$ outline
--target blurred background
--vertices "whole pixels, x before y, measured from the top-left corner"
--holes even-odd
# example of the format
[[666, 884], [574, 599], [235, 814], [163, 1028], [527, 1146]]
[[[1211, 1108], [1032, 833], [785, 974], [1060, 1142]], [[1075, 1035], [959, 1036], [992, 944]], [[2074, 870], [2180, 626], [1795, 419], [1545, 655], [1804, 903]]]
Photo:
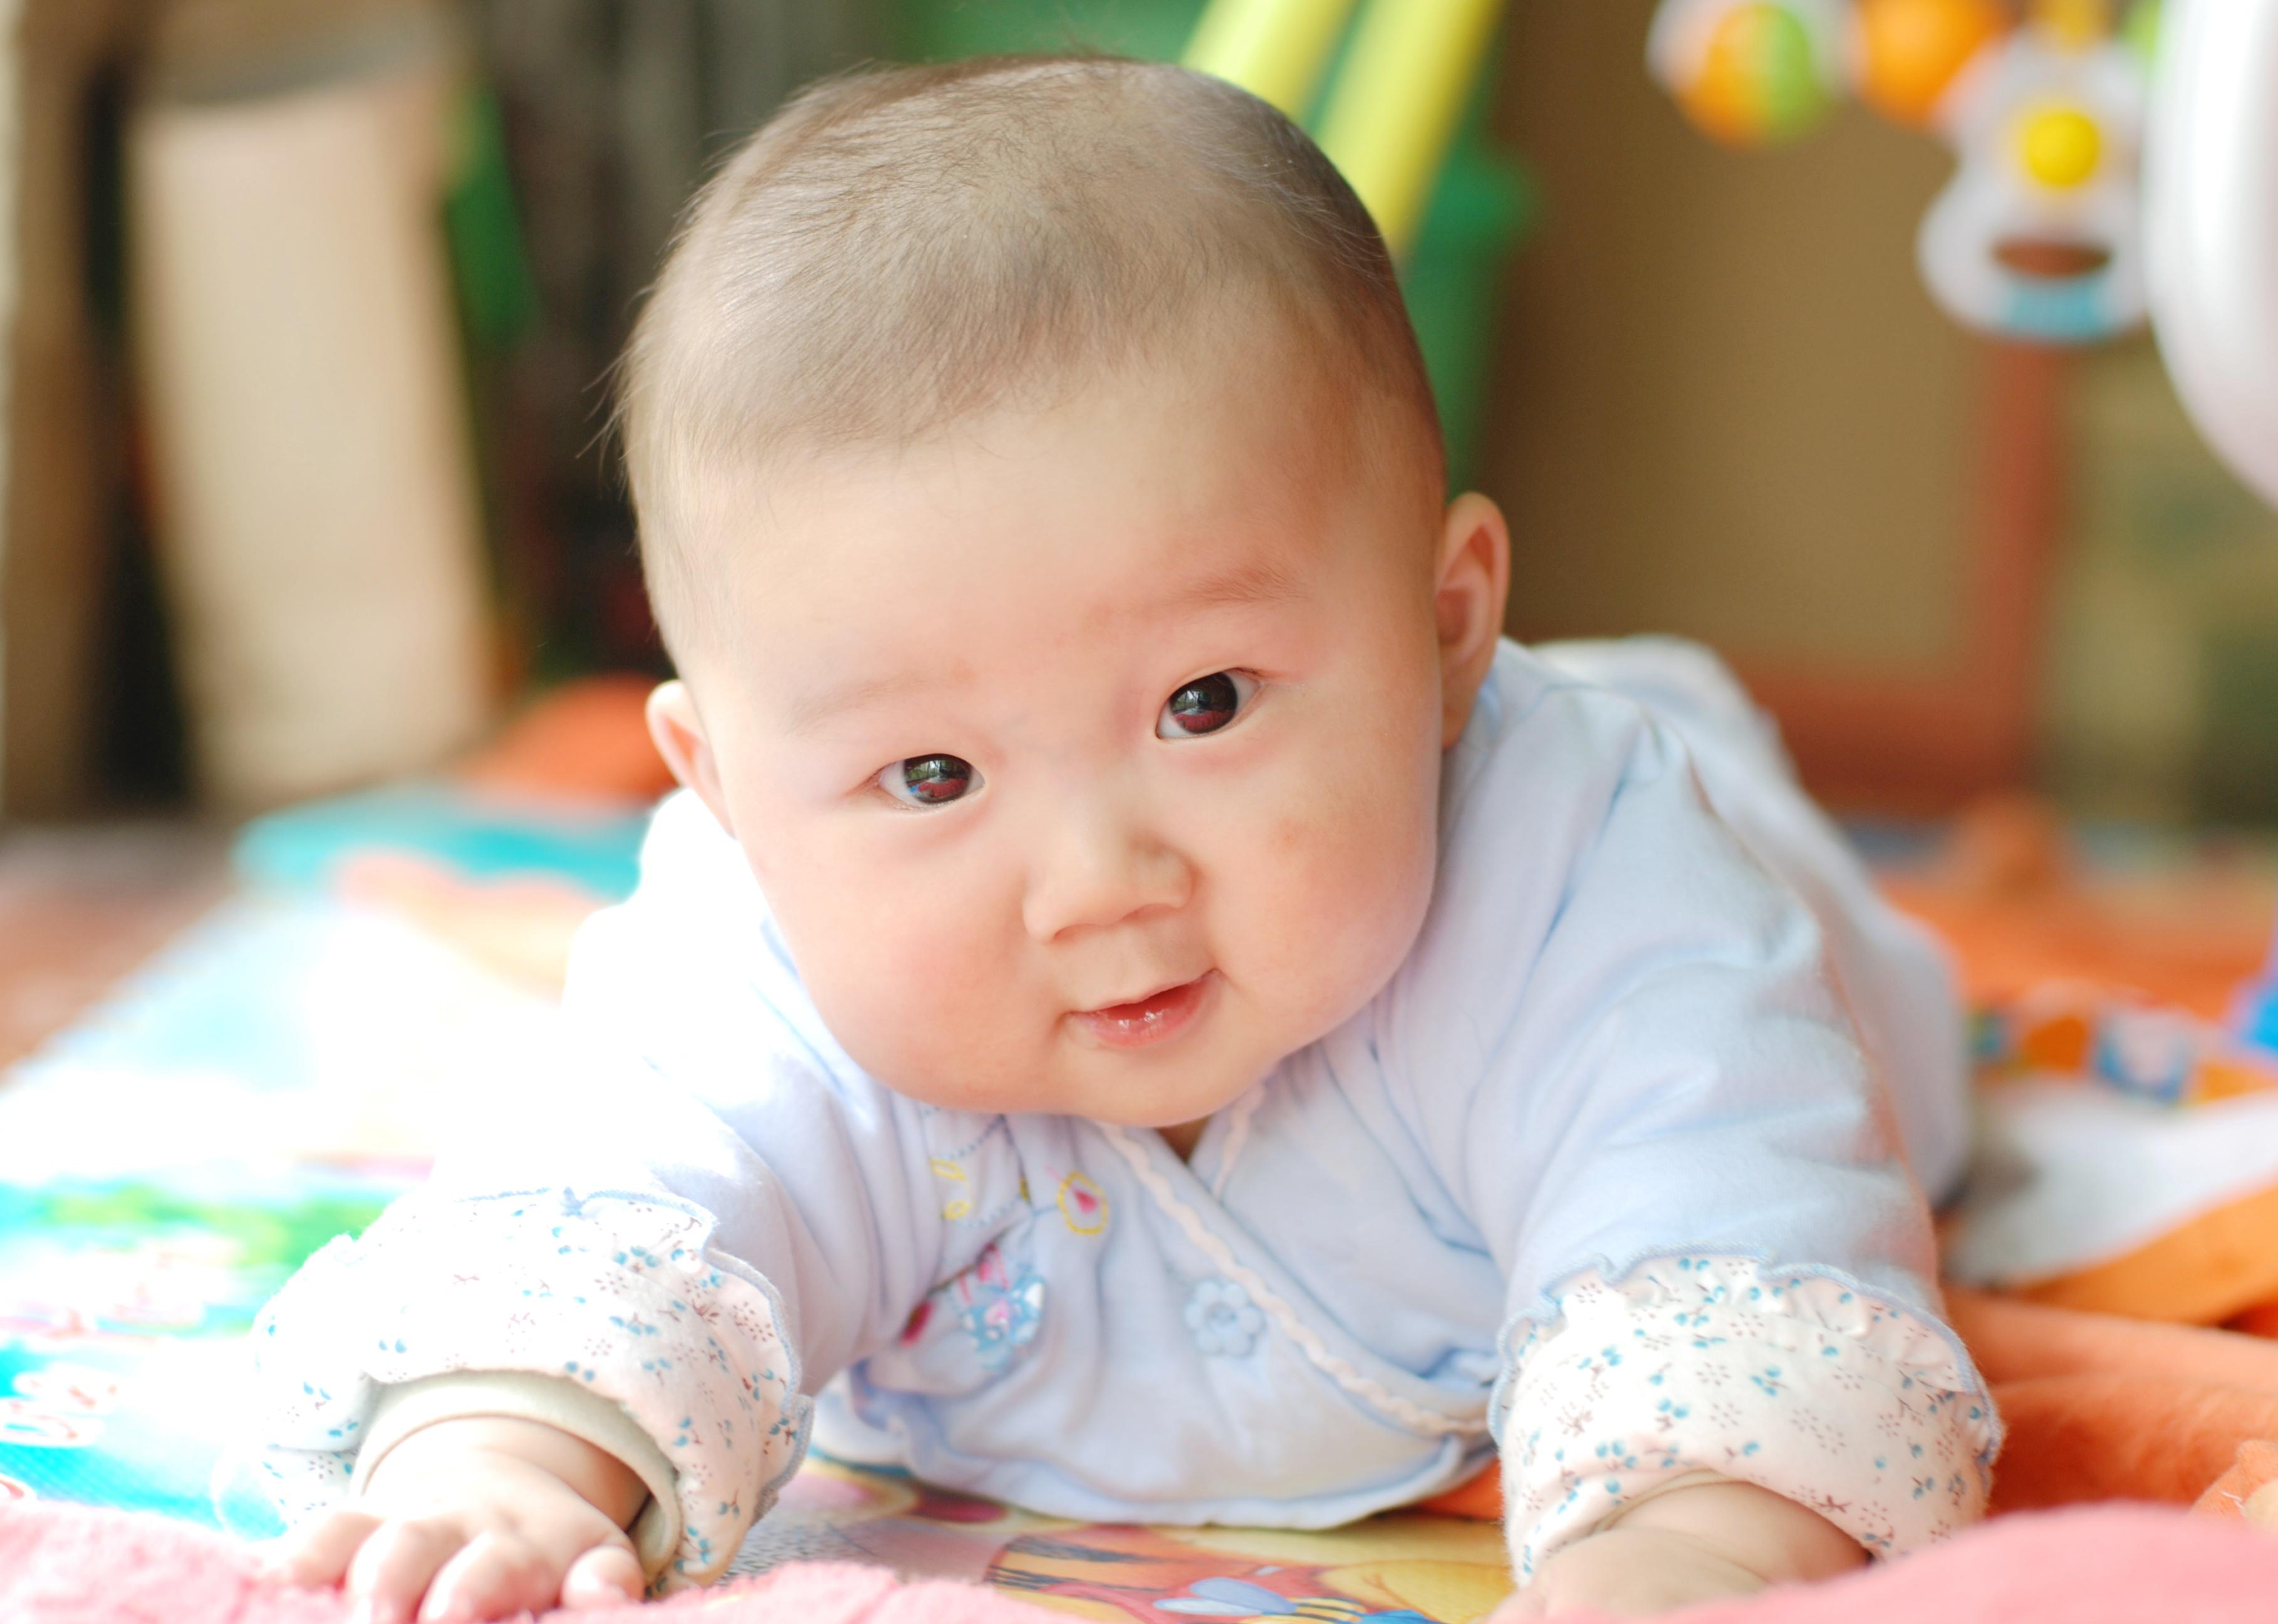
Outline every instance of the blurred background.
[[[723, 149], [801, 81], [864, 59], [1075, 46], [1176, 56], [1203, 7], [1187, 0], [13, 0], [9, 18], [5, 502], [0, 509], [0, 808], [18, 821], [176, 808], [235, 814], [439, 765], [565, 678], [661, 669], [604, 423], [606, 374], [684, 197]], [[1742, 156], [1703, 139], [1641, 66], [1654, 0], [1516, 0], [1409, 264], [1409, 281], [1464, 476], [1506, 505], [1519, 541], [1511, 630], [1527, 638], [1673, 630], [1714, 643], [1764, 694], [1816, 787], [1851, 809], [1944, 812], [1989, 791], [2033, 787], [2092, 817], [2253, 825], [2278, 813], [2278, 523], [2218, 466], [2181, 416], [2148, 338], [2064, 352], [1973, 336], [1933, 307], [1911, 252], [1918, 220], [1954, 167], [1942, 144], [1848, 106], [1809, 142]]]

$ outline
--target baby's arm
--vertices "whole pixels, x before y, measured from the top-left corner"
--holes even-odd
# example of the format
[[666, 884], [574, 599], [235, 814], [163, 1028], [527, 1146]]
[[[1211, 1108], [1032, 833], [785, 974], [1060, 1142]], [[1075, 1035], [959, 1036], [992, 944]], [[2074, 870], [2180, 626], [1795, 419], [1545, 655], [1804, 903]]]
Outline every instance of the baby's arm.
[[1867, 1562], [1866, 1552], [1852, 1537], [1816, 1513], [1761, 1487], [1704, 1474], [1643, 1499], [1588, 1536], [1557, 1551], [1542, 1564], [1530, 1585], [1502, 1611], [1497, 1622], [1581, 1610], [1630, 1615], [1657, 1613], [1720, 1598], [1747, 1595], [1767, 1586], [1831, 1578]]
[[638, 1601], [645, 1590], [644, 1568], [625, 1530], [651, 1497], [649, 1484], [616, 1457], [564, 1430], [522, 1417], [469, 1415], [424, 1427], [398, 1443], [370, 1475], [358, 1498], [298, 1528], [271, 1558], [271, 1571], [302, 1585], [342, 1585], [368, 1624], [448, 1624], [539, 1612]]
[[543, 1055], [546, 1108], [504, 1123], [467, 1123], [427, 1188], [392, 1207], [358, 1241], [338, 1240], [312, 1259], [256, 1324], [257, 1469], [289, 1522], [378, 1497], [409, 1508], [411, 1490], [381, 1474], [390, 1444], [457, 1416], [501, 1414], [549, 1423], [626, 1464], [647, 1488], [631, 1541], [654, 1588], [671, 1589], [715, 1579], [800, 1457], [814, 1387], [891, 1338], [946, 1266], [925, 1115], [865, 1079], [811, 1022], [789, 968], [772, 958], [762, 911], [736, 908], [734, 886], [751, 886], [734, 846], [711, 828], [720, 863], [699, 862], [686, 817], [669, 805], [659, 816], [641, 894], [587, 926], [570, 977], [571, 1053]]
[[[1577, 696], [1564, 708], [1545, 701], [1517, 765], [1471, 790], [1497, 827], [1524, 829], [1556, 885], [1490, 873], [1450, 894], [1377, 1039], [1393, 1076], [1413, 1080], [1404, 1114], [1508, 1282], [1503, 1370], [1489, 1410], [1502, 1457], [1513, 1565], [1547, 1605], [1567, 1605], [1596, 1586], [1681, 1585], [1680, 1595], [1826, 1570], [1820, 1559], [1903, 1553], [1981, 1515], [1998, 1429], [1980, 1380], [1939, 1316], [1931, 1229], [1811, 915], [1708, 811], [1684, 750], [1612, 701]], [[1596, 776], [1555, 795], [1542, 782], [1577, 761]], [[1458, 856], [1477, 839], [1456, 819], [1449, 843]], [[1941, 1073], [1898, 1078], [1903, 1086], [1946, 1087]]]

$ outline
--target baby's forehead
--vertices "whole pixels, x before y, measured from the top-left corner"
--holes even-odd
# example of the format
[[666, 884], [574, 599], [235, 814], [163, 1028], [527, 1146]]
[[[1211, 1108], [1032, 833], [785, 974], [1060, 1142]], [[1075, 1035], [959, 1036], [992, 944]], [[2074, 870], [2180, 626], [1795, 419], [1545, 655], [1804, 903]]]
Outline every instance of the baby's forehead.
[[853, 639], [869, 633], [906, 640], [1016, 636], [1035, 627], [997, 618], [1000, 601], [1021, 600], [1028, 616], [1097, 638], [1157, 635], [1166, 618], [1295, 602], [1333, 567], [1332, 552], [1426, 556], [1437, 520], [1417, 449], [1402, 471], [1387, 457], [1363, 455], [1361, 425], [1342, 420], [1325, 390], [1287, 387], [1269, 367], [1235, 368], [1199, 390], [1187, 378], [1125, 377], [1054, 397], [1030, 410], [998, 412], [913, 445], [826, 448], [715, 482], [704, 535], [682, 549], [699, 591], [716, 602], [736, 604], [747, 626], [836, 622]]
[[1111, 509], [1161, 501], [1215, 508], [1312, 509], [1358, 483], [1387, 481], [1438, 493], [1438, 442], [1412, 430], [1376, 393], [1357, 386], [1343, 358], [1311, 329], [1245, 299], [1230, 297], [1197, 310], [1190, 331], [1114, 365], [1041, 369], [985, 409], [938, 422], [912, 438], [844, 439], [789, 435], [755, 458], [738, 461], [738, 483], [774, 506], [844, 502], [879, 486], [899, 490], [919, 503], [974, 499], [1011, 515], [1037, 492], [1058, 488]]

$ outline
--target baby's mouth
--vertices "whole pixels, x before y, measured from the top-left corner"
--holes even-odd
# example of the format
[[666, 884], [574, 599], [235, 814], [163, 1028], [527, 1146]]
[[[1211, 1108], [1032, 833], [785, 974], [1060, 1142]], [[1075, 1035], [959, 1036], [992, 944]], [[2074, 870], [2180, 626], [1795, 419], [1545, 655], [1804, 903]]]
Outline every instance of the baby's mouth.
[[1140, 1048], [1164, 1042], [1190, 1026], [1203, 1010], [1219, 980], [1214, 970], [1191, 980], [1165, 988], [1132, 1001], [1071, 1013], [1070, 1021], [1077, 1034], [1099, 1046], [1122, 1050]]

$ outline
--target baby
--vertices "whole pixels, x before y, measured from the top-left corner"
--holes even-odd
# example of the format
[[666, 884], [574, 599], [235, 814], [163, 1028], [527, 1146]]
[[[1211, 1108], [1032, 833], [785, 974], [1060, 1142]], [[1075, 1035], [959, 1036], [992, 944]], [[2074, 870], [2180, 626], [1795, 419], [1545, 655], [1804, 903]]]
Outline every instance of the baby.
[[1925, 1200], [1956, 1176], [1964, 1134], [1959, 1021], [1938, 954], [1878, 901], [1748, 702], [1705, 654], [1670, 642], [1527, 651], [1501, 640], [1510, 543], [1490, 502], [1446, 498], [1439, 427], [1390, 261], [1357, 198], [1297, 128], [1251, 96], [1173, 67], [1027, 59], [864, 74], [811, 90], [754, 137], [704, 191], [642, 317], [623, 372], [623, 431], [656, 609], [682, 677], [654, 696], [652, 731], [685, 789], [656, 814], [637, 895], [584, 932], [566, 996], [580, 1054], [543, 1122], [445, 1162], [432, 1184], [309, 1263], [258, 1326], [265, 1470], [298, 1524], [276, 1560], [304, 1582], [345, 1582], [371, 1620], [467, 1620], [712, 1580], [817, 1436], [834, 1453], [901, 1463], [931, 1481], [1073, 1519], [1321, 1528], [1421, 1500], [1501, 1460], [1519, 1615], [1592, 1605], [1639, 1612], [1826, 1574], [1934, 1539], [1979, 1514], [1998, 1430], [1981, 1383], [1940, 1315]]

